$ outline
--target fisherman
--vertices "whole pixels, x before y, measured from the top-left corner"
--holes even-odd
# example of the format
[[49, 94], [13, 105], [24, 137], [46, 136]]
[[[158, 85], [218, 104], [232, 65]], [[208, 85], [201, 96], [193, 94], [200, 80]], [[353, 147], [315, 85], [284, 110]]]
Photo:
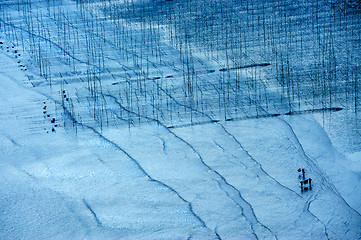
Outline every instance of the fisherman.
[[310, 190], [312, 188], [311, 183], [312, 179], [310, 178], [308, 179], [308, 183]]
[[[302, 178], [305, 179], [305, 171], [303, 167], [302, 169], [300, 168], [297, 170], [300, 174], [302, 171]], [[301, 175], [299, 175], [299, 178], [301, 178]]]

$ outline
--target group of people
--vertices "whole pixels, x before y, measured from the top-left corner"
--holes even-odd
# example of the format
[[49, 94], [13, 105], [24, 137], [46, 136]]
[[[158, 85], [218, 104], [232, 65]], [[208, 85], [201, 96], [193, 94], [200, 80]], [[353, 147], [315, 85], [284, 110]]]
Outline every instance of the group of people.
[[302, 193], [304, 191], [306, 191], [310, 189], [311, 191], [312, 187], [312, 184], [311, 186], [312, 179], [310, 178], [306, 179], [305, 176], [305, 169], [303, 168], [299, 168], [298, 171], [303, 175], [299, 175], [300, 179], [301, 177], [302, 179], [300, 182], [301, 185], [300, 185]]

